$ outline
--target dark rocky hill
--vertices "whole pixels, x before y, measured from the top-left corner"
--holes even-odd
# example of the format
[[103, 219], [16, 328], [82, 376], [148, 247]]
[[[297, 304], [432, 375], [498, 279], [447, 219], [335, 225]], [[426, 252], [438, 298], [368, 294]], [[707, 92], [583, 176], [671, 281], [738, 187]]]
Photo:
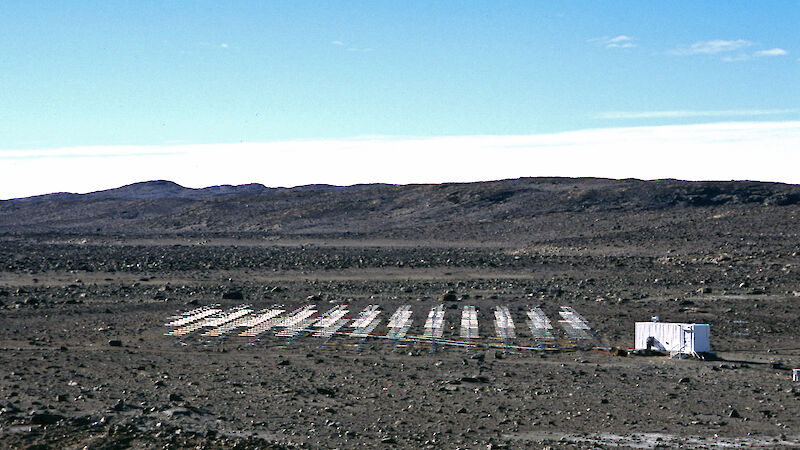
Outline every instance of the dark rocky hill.
[[189, 189], [169, 181], [150, 181], [87, 194], [60, 193], [0, 202], [0, 233], [25, 233], [36, 232], [156, 234], [171, 233], [232, 233], [251, 232], [282, 235], [376, 235], [402, 238], [446, 231], [456, 234], [469, 230], [477, 235], [487, 230], [526, 228], [540, 217], [578, 213], [617, 214], [646, 211], [713, 207], [784, 206], [800, 204], [800, 186], [757, 182], [691, 182], [672, 180], [645, 181], [630, 179], [625, 180], [552, 178], [525, 178], [490, 182], [425, 185], [360, 185], [343, 187], [315, 185], [292, 188], [267, 188], [260, 184], [215, 186], [202, 189]]

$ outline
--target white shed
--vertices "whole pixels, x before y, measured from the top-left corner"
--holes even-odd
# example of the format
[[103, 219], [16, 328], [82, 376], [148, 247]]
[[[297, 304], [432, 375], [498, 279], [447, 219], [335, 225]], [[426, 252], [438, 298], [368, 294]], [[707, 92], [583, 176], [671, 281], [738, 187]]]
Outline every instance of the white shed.
[[709, 324], [670, 323], [654, 322], [635, 322], [635, 350], [646, 350], [648, 338], [653, 337], [652, 350], [667, 351], [672, 355], [677, 354], [694, 354], [710, 352], [710, 329]]

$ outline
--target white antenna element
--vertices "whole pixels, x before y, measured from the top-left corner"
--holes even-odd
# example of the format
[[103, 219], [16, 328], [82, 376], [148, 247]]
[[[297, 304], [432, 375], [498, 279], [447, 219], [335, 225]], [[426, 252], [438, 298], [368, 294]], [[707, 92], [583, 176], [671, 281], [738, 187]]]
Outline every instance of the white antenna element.
[[478, 325], [476, 309], [473, 305], [463, 306], [462, 311], [460, 337], [468, 339], [473, 338], [478, 336]]
[[317, 337], [322, 337], [326, 338], [326, 342], [331, 339], [334, 334], [348, 322], [344, 317], [349, 311], [342, 305], [338, 305], [333, 308], [324, 314], [314, 323], [313, 327], [319, 329], [312, 334]]
[[210, 328], [219, 326], [243, 316], [250, 314], [253, 310], [249, 308], [249, 305], [241, 305], [223, 312], [220, 312], [198, 321], [186, 325], [166, 333], [166, 335], [178, 336], [179, 337], [188, 335], [203, 328]]
[[251, 328], [253, 322], [271, 314], [273, 310], [269, 309], [263, 309], [253, 314], [241, 317], [227, 323], [217, 328], [206, 331], [201, 335], [208, 337], [221, 337], [238, 328]]
[[440, 304], [430, 310], [424, 325], [425, 330], [423, 337], [428, 338], [441, 338], [443, 334], [444, 316], [445, 312], [444, 309], [444, 305]]
[[503, 339], [505, 348], [504, 352], [508, 354], [509, 344], [509, 339], [510, 339], [515, 337], [515, 329], [514, 324], [507, 306], [497, 306], [495, 310], [495, 330], [498, 337]]
[[477, 314], [474, 305], [468, 305], [463, 307], [462, 311], [461, 322], [460, 337], [467, 339], [467, 352], [469, 353], [471, 346], [470, 340], [479, 336], [478, 327]]
[[218, 304], [205, 306], [183, 313], [175, 315], [169, 318], [170, 322], [164, 325], [167, 327], [179, 327], [201, 319], [221, 311], [222, 310], [217, 308], [221, 305]]
[[543, 349], [549, 345], [552, 345], [555, 341], [554, 337], [552, 333], [553, 327], [549, 319], [539, 307], [534, 307], [527, 313], [529, 320], [529, 326], [533, 336], [539, 347]]
[[391, 317], [387, 326], [390, 330], [385, 337], [396, 341], [392, 352], [397, 352], [399, 343], [406, 335], [411, 326], [412, 322], [411, 318], [412, 314], [411, 305], [404, 305], [399, 307]]
[[561, 306], [561, 310], [559, 313], [563, 320], [559, 321], [568, 336], [576, 341], [576, 345], [580, 341], [595, 341], [602, 345], [602, 341], [593, 329], [588, 324], [573, 308], [566, 306]]
[[305, 330], [315, 319], [311, 317], [317, 312], [314, 305], [308, 305], [301, 308], [291, 315], [285, 318], [276, 325], [278, 327], [284, 328], [284, 330], [277, 333], [277, 336], [293, 338], [296, 335], [301, 331]]
[[440, 304], [430, 310], [424, 326], [425, 329], [423, 337], [431, 339], [431, 353], [436, 353], [438, 349], [437, 340], [442, 338], [444, 325], [444, 305]]
[[262, 314], [255, 316], [250, 316], [243, 326], [244, 327], [248, 327], [248, 329], [239, 334], [239, 336], [246, 337], [251, 337], [255, 338], [268, 331], [276, 325], [281, 320], [279, 316], [286, 311], [278, 307], [267, 310]]
[[362, 350], [367, 338], [370, 334], [377, 326], [380, 321], [377, 317], [381, 312], [378, 305], [368, 305], [365, 309], [360, 312], [357, 318], [353, 321], [351, 325], [355, 330], [349, 334], [353, 337], [360, 337], [361, 339], [358, 347], [358, 351]]
[[497, 336], [502, 339], [515, 338], [515, 327], [507, 306], [497, 306], [495, 312], [495, 328]]
[[354, 320], [350, 326], [355, 330], [349, 334], [354, 337], [367, 337], [371, 331], [373, 331], [380, 321], [376, 320], [380, 312], [378, 305], [369, 305], [359, 313], [358, 317]]
[[387, 333], [386, 338], [393, 339], [403, 339], [407, 333], [410, 327], [412, 322], [410, 319], [412, 315], [411, 305], [403, 305], [397, 309], [390, 318], [387, 327], [389, 328], [389, 332]]

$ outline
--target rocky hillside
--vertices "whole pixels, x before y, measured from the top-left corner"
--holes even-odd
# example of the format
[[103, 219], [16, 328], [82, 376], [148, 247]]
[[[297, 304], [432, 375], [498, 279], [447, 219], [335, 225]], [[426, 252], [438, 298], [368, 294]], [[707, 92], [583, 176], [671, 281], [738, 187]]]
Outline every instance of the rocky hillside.
[[331, 236], [376, 234], [399, 237], [414, 235], [422, 236], [446, 228], [457, 234], [460, 223], [471, 228], [524, 226], [534, 219], [549, 215], [585, 212], [602, 213], [623, 213], [706, 207], [781, 206], [800, 205], [800, 185], [755, 182], [704, 182], [550, 178], [526, 178], [491, 182], [427, 185], [360, 185], [344, 187], [316, 185], [293, 188], [267, 188], [258, 184], [190, 189], [168, 181], [143, 182], [114, 189], [86, 194], [59, 193], [0, 202], [0, 233], [50, 232], [151, 234], [156, 233], [226, 233], [249, 232], [283, 235], [322, 235]]

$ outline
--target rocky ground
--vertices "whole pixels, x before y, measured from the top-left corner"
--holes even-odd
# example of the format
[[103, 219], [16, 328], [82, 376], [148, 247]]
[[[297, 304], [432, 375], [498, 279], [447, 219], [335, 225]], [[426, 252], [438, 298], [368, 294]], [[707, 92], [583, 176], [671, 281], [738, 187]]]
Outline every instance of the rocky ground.
[[[719, 205], [679, 205], [657, 210], [555, 212], [518, 221], [484, 223], [465, 230], [441, 228], [439, 234], [297, 235], [246, 233], [26, 233], [19, 230], [0, 236], [0, 445], [12, 448], [180, 448], [337, 448], [364, 447], [464, 448], [713, 446], [800, 446], [800, 384], [792, 383], [790, 367], [799, 367], [800, 242], [798, 205]], [[524, 321], [525, 310], [539, 304], [554, 321], [559, 305], [573, 306], [597, 331], [606, 346], [633, 347], [633, 323], [658, 314], [662, 320], [710, 323], [716, 360], [672, 359], [662, 356], [619, 356], [593, 351], [540, 352], [483, 347], [469, 354], [461, 347], [444, 347], [432, 354], [428, 345], [408, 342], [393, 353], [394, 342], [371, 338], [359, 352], [354, 338], [338, 336], [324, 346], [320, 338], [304, 335], [290, 343], [271, 333], [251, 346], [247, 340], [206, 341], [193, 337], [181, 343], [163, 334], [170, 315], [216, 302], [228, 307], [248, 302], [258, 309], [281, 303], [289, 309], [313, 302], [322, 311], [346, 304], [353, 315], [368, 304], [381, 304], [384, 321], [375, 333], [386, 334], [385, 319], [402, 303], [414, 308], [412, 334], [420, 334], [427, 310], [441, 302], [447, 308], [445, 338], [458, 334], [459, 307], [471, 303], [479, 309], [481, 342], [497, 344], [490, 318], [494, 305], [508, 305], [518, 326], [517, 346], [533, 343]]]

